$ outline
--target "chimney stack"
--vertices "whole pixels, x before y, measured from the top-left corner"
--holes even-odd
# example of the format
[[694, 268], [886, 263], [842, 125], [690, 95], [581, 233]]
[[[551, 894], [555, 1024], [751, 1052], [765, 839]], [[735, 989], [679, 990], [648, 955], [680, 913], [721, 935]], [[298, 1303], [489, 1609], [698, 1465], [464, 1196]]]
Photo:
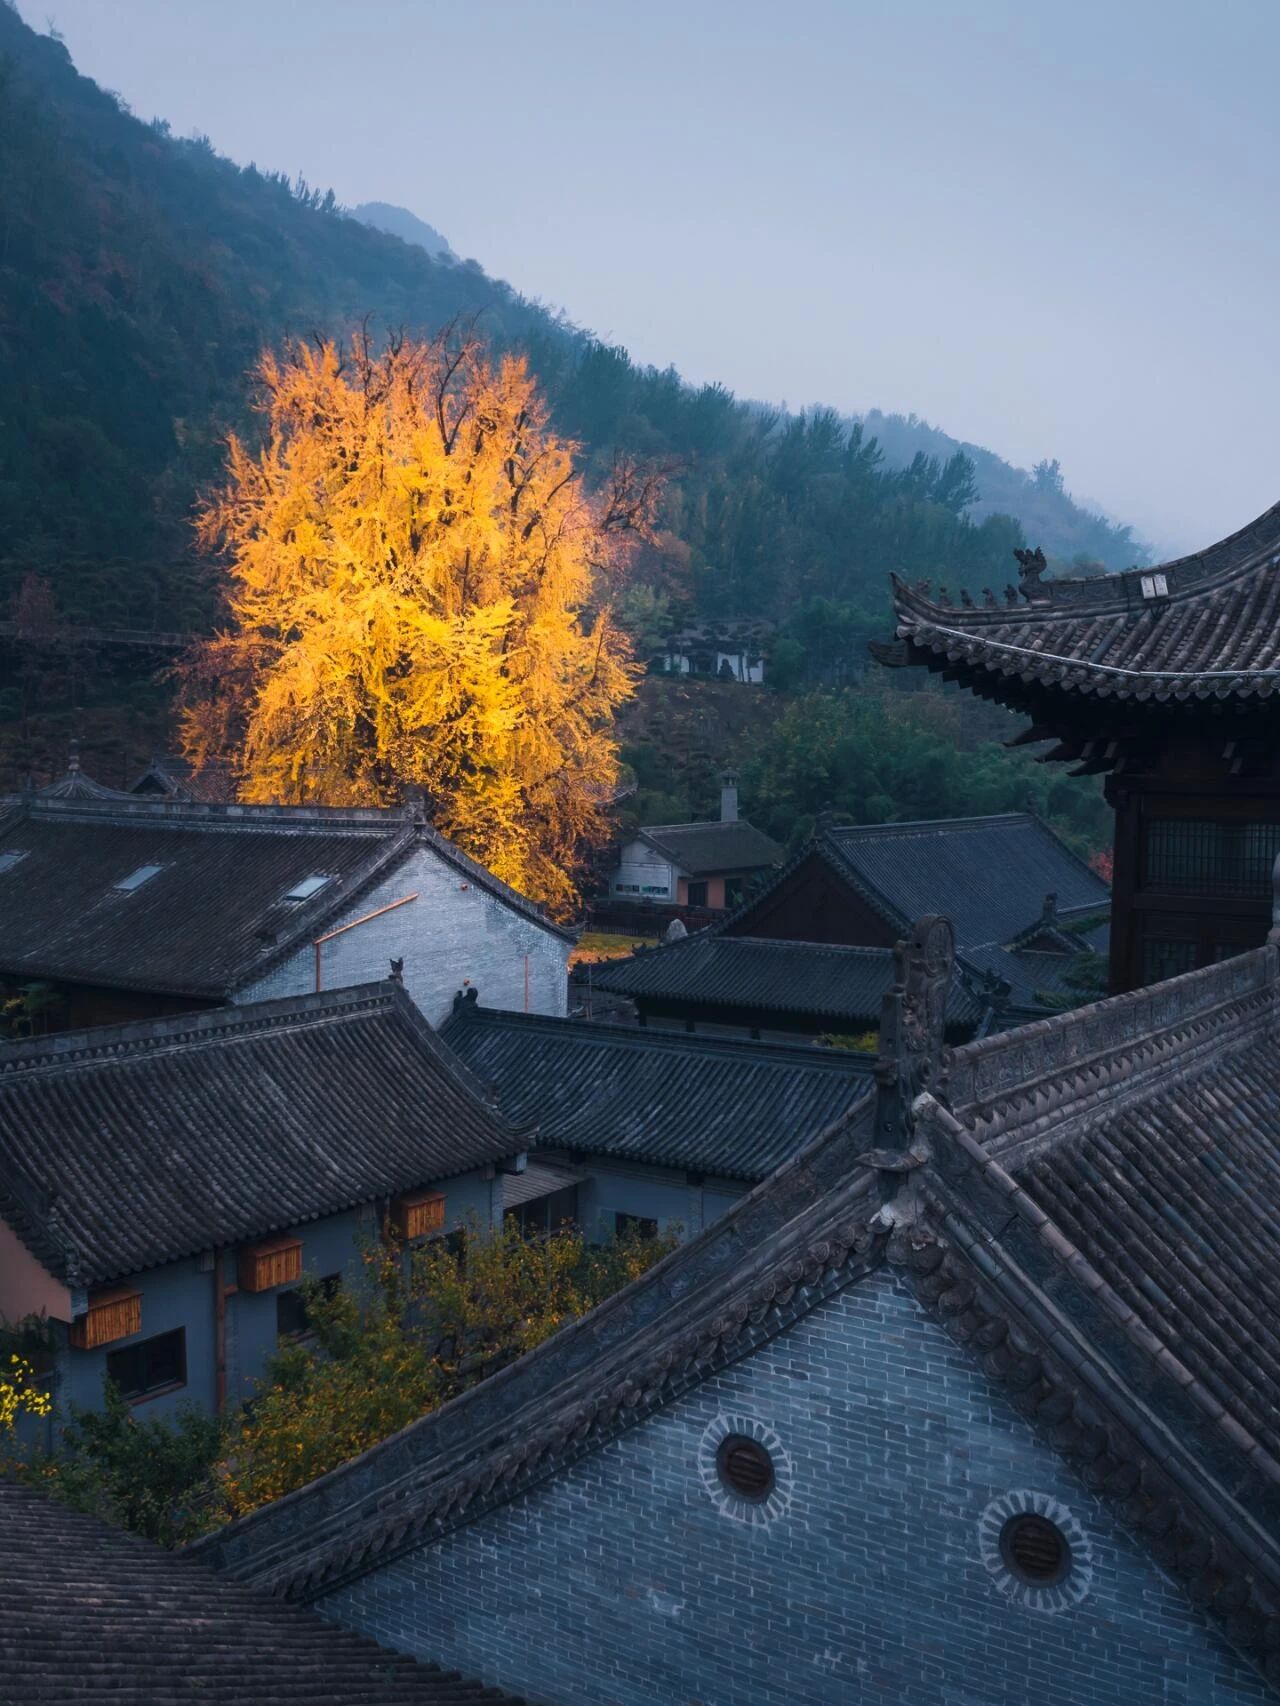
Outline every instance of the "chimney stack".
[[738, 820], [738, 800], [737, 775], [733, 770], [726, 770], [721, 777], [721, 822], [734, 822]]

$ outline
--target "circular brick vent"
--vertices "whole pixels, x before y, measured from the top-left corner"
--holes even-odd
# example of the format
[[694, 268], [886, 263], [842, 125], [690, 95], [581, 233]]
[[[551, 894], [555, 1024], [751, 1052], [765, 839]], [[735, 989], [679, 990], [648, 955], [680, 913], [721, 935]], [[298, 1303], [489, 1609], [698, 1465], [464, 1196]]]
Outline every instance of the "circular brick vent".
[[728, 1489], [741, 1498], [758, 1502], [767, 1499], [775, 1484], [775, 1475], [772, 1457], [761, 1441], [739, 1434], [730, 1434], [721, 1442], [717, 1454], [717, 1471]]
[[1071, 1550], [1063, 1531], [1050, 1519], [1036, 1514], [1021, 1514], [1011, 1518], [1001, 1531], [999, 1543], [1002, 1556], [1009, 1570], [1024, 1582], [1039, 1586], [1053, 1585], [1065, 1577], [1071, 1566]]
[[775, 1430], [756, 1417], [740, 1414], [716, 1416], [705, 1429], [698, 1446], [697, 1467], [705, 1492], [722, 1515], [753, 1527], [771, 1524], [789, 1510], [793, 1494], [794, 1470], [791, 1458]]
[[1050, 1613], [1066, 1612], [1086, 1598], [1092, 1579], [1092, 1546], [1085, 1529], [1069, 1508], [1053, 1497], [1037, 1491], [1019, 1490], [999, 1496], [986, 1507], [978, 1521], [979, 1554], [999, 1590], [1032, 1610]]

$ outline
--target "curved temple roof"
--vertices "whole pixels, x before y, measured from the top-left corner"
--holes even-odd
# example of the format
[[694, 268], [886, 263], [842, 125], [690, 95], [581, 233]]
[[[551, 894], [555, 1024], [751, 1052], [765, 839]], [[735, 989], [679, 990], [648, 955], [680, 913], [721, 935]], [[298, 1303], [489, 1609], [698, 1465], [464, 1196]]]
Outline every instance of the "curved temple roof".
[[1025, 559], [1020, 590], [1025, 604], [1001, 608], [990, 593], [985, 607], [952, 607], [935, 600], [927, 582], [913, 588], [894, 577], [896, 644], [872, 645], [873, 654], [888, 665], [924, 664], [961, 673], [972, 687], [996, 698], [1018, 698], [1021, 687], [1038, 686], [1101, 699], [1166, 702], [1267, 698], [1280, 691], [1280, 508], [1278, 504], [1239, 532], [1200, 553], [1123, 574], [1089, 579], [1041, 580], [1042, 559]]

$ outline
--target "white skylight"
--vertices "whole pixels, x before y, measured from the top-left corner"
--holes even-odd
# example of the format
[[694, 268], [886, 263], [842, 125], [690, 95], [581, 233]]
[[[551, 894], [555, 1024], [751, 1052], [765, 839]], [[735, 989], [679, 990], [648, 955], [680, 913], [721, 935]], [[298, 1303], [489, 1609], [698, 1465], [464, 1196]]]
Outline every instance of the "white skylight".
[[117, 892], [133, 892], [160, 872], [164, 868], [157, 864], [147, 864], [141, 866], [125, 877], [116, 882], [113, 886]]
[[331, 880], [329, 875], [313, 874], [299, 880], [284, 897], [285, 901], [300, 902], [312, 897]]
[[0, 875], [11, 869], [26, 857], [26, 850], [20, 851], [0, 851]]

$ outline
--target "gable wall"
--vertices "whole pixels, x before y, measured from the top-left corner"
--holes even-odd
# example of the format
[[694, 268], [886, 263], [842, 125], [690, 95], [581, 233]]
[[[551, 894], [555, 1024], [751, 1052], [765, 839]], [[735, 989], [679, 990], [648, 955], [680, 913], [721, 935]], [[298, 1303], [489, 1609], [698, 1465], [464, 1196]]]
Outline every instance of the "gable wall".
[[[317, 1609], [384, 1642], [557, 1706], [1024, 1706], [1223, 1706], [1272, 1698], [1256, 1674], [1232, 1653], [1028, 1428], [974, 1361], [925, 1316], [894, 1275], [883, 1271], [819, 1307], [786, 1334], [536, 1490], [325, 1598]], [[993, 1500], [1020, 1490], [1058, 1499], [1080, 1523], [1085, 1596], [1053, 1614], [1006, 1596], [983, 1560], [979, 1521]], [[782, 1450], [783, 1509], [757, 1525], [721, 1510], [711, 1442], [728, 1423], [772, 1429]]]
[[610, 874], [610, 892], [637, 898], [670, 898], [676, 893], [677, 869], [643, 840], [636, 837], [621, 848], [618, 867]]
[[[558, 1016], [567, 1013], [567, 963], [572, 944], [524, 917], [470, 881], [428, 847], [422, 846], [326, 929], [331, 930], [416, 892], [419, 898], [325, 943], [321, 949], [323, 988], [333, 989], [387, 978], [391, 958], [403, 958], [405, 987], [431, 1023], [439, 1026], [450, 1012], [454, 994], [469, 981], [486, 1007], [525, 1011], [525, 956], [528, 960], [528, 1012]], [[310, 945], [234, 997], [240, 1003], [308, 992], [315, 987], [314, 951]]]
[[588, 1239], [606, 1239], [614, 1235], [617, 1214], [656, 1220], [659, 1235], [676, 1234], [684, 1241], [698, 1233], [751, 1188], [748, 1183], [665, 1168], [592, 1155], [583, 1158], [581, 1164], [589, 1177], [578, 1186], [578, 1211], [580, 1223]]
[[727, 933], [733, 935], [859, 946], [893, 947], [899, 935], [817, 856], [805, 859], [783, 882], [737, 919]]

